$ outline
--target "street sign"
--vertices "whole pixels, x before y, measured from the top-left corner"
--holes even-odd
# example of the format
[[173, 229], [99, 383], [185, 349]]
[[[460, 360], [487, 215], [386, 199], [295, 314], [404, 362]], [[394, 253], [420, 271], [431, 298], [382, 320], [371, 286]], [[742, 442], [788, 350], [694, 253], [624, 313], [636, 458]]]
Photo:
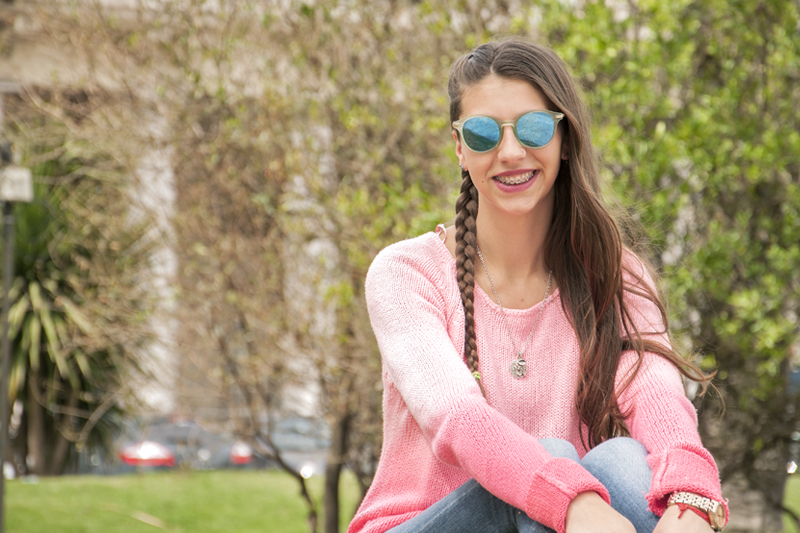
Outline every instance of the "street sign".
[[7, 202], [31, 202], [33, 199], [33, 194], [32, 175], [30, 169], [15, 165], [9, 165], [0, 169], [0, 201]]

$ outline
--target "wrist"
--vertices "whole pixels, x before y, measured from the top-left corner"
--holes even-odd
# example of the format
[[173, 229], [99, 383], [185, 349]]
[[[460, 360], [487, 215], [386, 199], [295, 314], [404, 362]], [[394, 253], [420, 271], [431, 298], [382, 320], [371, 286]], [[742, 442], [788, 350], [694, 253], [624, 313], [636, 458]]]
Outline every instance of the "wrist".
[[676, 506], [680, 511], [678, 518], [682, 517], [685, 511], [690, 511], [700, 517], [704, 520], [711, 526], [711, 521], [707, 513], [701, 510], [691, 506], [684, 503], [677, 503]]
[[688, 509], [704, 519], [711, 527], [715, 531], [722, 531], [727, 521], [726, 511], [723, 503], [694, 493], [686, 492], [674, 492], [668, 500], [667, 507], [675, 505], [680, 509], [679, 519], [687, 509]]
[[596, 492], [592, 491], [586, 491], [580, 493], [573, 498], [568, 505], [565, 520], [565, 528], [575, 516], [584, 510], [596, 505], [606, 504], [605, 500]]

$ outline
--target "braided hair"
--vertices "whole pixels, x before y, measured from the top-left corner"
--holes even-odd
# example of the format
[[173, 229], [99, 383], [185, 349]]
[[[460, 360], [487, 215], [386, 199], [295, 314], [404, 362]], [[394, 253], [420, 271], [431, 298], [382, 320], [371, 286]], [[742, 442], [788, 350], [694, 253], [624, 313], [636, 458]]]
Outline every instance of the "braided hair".
[[467, 170], [462, 170], [462, 180], [461, 191], [456, 203], [456, 247], [457, 279], [465, 314], [465, 336], [464, 351], [468, 366], [476, 379], [485, 397], [485, 392], [480, 378], [475, 330], [474, 309], [475, 261], [477, 246], [476, 220], [478, 209], [478, 192]]

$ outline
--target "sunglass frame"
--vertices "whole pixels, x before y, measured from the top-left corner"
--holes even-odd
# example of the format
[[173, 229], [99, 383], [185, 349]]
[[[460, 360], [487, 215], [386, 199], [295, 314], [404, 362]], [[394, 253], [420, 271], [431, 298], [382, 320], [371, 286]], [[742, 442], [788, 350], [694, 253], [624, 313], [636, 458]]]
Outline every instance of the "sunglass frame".
[[[487, 153], [497, 148], [502, 140], [504, 133], [504, 127], [511, 126], [517, 141], [526, 148], [537, 150], [544, 148], [550, 144], [555, 136], [555, 132], [559, 123], [565, 116], [563, 113], [549, 110], [533, 110], [522, 113], [512, 121], [500, 121], [492, 117], [484, 115], [474, 115], [452, 122], [451, 126], [458, 132], [459, 138], [469, 150], [475, 153]], [[517, 125], [520, 119], [532, 113], [543, 113], [549, 115], [553, 120], [553, 134], [548, 142], [541, 146], [533, 147], [523, 142], [519, 137], [517, 130]], [[474, 118], [486, 118], [491, 120], [497, 124], [500, 132], [498, 140], [491, 148], [484, 150], [474, 150], [465, 140], [463, 134], [463, 127], [466, 122]]]

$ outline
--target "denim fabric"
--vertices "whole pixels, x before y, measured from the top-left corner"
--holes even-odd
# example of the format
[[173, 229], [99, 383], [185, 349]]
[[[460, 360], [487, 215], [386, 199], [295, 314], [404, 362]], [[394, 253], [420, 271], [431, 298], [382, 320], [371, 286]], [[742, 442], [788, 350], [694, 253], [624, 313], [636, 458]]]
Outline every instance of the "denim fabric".
[[[579, 463], [597, 478], [609, 490], [612, 507], [632, 522], [638, 533], [652, 533], [659, 518], [650, 511], [645, 496], [649, 490], [652, 474], [646, 462], [647, 453], [643, 445], [631, 438], [619, 437], [607, 441], [594, 448], [581, 460], [571, 443], [560, 439], [541, 439], [541, 443], [552, 456], [569, 458]], [[551, 529], [531, 519], [523, 512], [498, 499], [482, 487], [474, 480], [470, 480], [417, 516], [390, 530], [390, 533], [555, 533]]]

